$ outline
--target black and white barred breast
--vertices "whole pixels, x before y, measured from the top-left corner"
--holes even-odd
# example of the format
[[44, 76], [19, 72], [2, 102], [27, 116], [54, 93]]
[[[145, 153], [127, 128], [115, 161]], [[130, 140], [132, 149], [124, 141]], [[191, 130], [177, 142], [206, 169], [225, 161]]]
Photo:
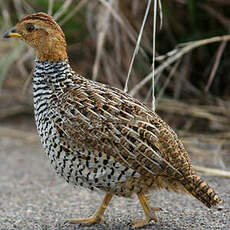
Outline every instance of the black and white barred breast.
[[[55, 62], [55, 63], [36, 61], [33, 83], [34, 95], [34, 108], [36, 125], [42, 144], [49, 159], [52, 165], [58, 174], [65, 178], [66, 181], [76, 185], [80, 185], [91, 190], [98, 188], [105, 190], [114, 190], [115, 193], [121, 193], [117, 187], [118, 182], [123, 183], [130, 177], [140, 177], [139, 173], [125, 165], [123, 165], [116, 160], [116, 157], [111, 154], [106, 154], [102, 151], [98, 152], [98, 150], [92, 146], [86, 146], [82, 140], [87, 140], [87, 130], [83, 131], [86, 125], [90, 127], [94, 123], [89, 119], [94, 119], [94, 116], [105, 122], [108, 120], [108, 116], [99, 115], [93, 111], [96, 101], [88, 102], [88, 107], [83, 103], [87, 103], [83, 98], [91, 95], [86, 95], [87, 81], [73, 72], [67, 62]], [[79, 100], [79, 103], [73, 103], [68, 100], [69, 94], [73, 93], [77, 94], [78, 90], [83, 100]], [[91, 114], [86, 114], [85, 107], [92, 109]], [[101, 123], [95, 124], [101, 127]], [[105, 138], [99, 136], [96, 138]], [[100, 99], [105, 100], [105, 98]]]

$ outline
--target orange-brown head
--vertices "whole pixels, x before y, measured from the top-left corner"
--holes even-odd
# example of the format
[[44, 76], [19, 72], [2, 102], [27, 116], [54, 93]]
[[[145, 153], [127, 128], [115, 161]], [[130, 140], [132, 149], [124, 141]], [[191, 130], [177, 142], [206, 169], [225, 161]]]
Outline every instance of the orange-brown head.
[[6, 38], [15, 37], [19, 38], [23, 40], [37, 51], [37, 58], [42, 61], [51, 61], [51, 62], [55, 61], [66, 60], [68, 59], [66, 51], [66, 45], [65, 36], [62, 30], [58, 24], [54, 21], [52, 17], [44, 13], [34, 13], [36, 14], [31, 14], [24, 17], [17, 23], [15, 27], [14, 27], [3, 36]]

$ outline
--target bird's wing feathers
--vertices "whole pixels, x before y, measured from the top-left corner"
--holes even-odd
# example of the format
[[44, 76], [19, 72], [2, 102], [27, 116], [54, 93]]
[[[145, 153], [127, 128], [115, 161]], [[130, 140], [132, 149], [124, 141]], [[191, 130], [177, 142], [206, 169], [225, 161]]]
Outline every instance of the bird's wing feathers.
[[[63, 120], [56, 119], [55, 123], [59, 130], [67, 141], [73, 145], [81, 149], [92, 149], [107, 155], [109, 154], [124, 166], [131, 168], [143, 175], [150, 176], [160, 175], [175, 176], [181, 175], [181, 172], [177, 170], [171, 156], [167, 154], [167, 143], [163, 140], [162, 128], [165, 124], [158, 116], [145, 106], [136, 100], [119, 90], [105, 86], [101, 84], [95, 85], [96, 84], [89, 85], [85, 84], [63, 93], [60, 101], [57, 107]], [[173, 131], [169, 135], [175, 135]], [[166, 134], [169, 127], [166, 128]]]

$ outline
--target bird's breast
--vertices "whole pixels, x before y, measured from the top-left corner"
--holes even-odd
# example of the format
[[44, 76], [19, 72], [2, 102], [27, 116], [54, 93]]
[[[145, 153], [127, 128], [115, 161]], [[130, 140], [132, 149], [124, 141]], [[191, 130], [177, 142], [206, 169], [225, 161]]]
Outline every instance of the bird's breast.
[[[65, 122], [65, 116], [62, 117], [58, 105], [59, 102], [55, 101], [54, 93], [51, 88], [44, 84], [34, 82], [34, 107], [35, 119], [38, 133], [40, 137], [42, 145], [55, 171], [67, 181], [75, 185], [80, 185], [86, 188], [93, 190], [96, 188], [100, 188], [106, 190], [106, 188], [110, 189], [114, 189], [114, 192], [119, 191], [118, 187], [119, 183], [124, 182], [132, 175], [134, 177], [140, 175], [133, 170], [122, 165], [113, 158], [97, 152], [96, 150], [90, 149], [85, 146], [78, 147], [79, 145], [73, 143], [68, 140], [68, 131], [65, 132], [66, 126], [61, 124]], [[84, 134], [77, 129], [75, 132], [76, 135], [82, 136]], [[83, 118], [79, 115], [79, 124], [83, 123]]]

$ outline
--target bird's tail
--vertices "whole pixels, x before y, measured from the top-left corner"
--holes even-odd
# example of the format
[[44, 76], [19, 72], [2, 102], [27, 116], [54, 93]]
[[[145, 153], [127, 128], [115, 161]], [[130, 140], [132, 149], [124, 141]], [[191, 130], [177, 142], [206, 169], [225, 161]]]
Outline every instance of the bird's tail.
[[189, 178], [190, 179], [186, 178], [186, 180], [182, 180], [182, 183], [187, 191], [204, 204], [209, 208], [210, 208], [222, 202], [222, 200], [214, 191], [208, 184], [208, 183], [204, 181], [201, 177], [197, 175], [194, 175]]

